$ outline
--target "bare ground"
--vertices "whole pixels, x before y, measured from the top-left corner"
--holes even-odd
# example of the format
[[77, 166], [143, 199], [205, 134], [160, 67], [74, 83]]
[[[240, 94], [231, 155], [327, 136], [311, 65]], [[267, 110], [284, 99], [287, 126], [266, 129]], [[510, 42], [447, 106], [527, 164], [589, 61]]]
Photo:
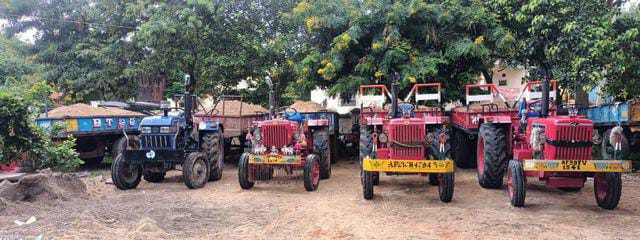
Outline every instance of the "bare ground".
[[[518, 209], [509, 206], [507, 190], [490, 190], [479, 188], [474, 170], [457, 170], [454, 201], [447, 204], [438, 201], [437, 187], [428, 186], [426, 178], [415, 176], [381, 176], [381, 185], [375, 188], [374, 201], [363, 200], [356, 164], [342, 162], [335, 165], [331, 179], [322, 181], [317, 192], [306, 192], [301, 182], [286, 184], [259, 184], [251, 190], [241, 190], [237, 182], [237, 165], [227, 165], [223, 179], [217, 182], [211, 182], [200, 190], [188, 190], [182, 182], [178, 172], [173, 172], [165, 182], [156, 184], [144, 182], [135, 190], [121, 191], [94, 178], [85, 178], [87, 193], [77, 197], [47, 201], [16, 203], [0, 202], [6, 205], [3, 211], [0, 206], [0, 239], [32, 238], [42, 234], [45, 238], [70, 239], [140, 239], [163, 238], [200, 239], [238, 239], [242, 238], [273, 239], [291, 239], [306, 238], [337, 239], [344, 238], [405, 239], [409, 238], [434, 239], [637, 239], [640, 234], [640, 181], [637, 175], [625, 176], [622, 199], [618, 208], [613, 211], [601, 210], [595, 203], [591, 180], [581, 192], [569, 193], [547, 188], [532, 179], [528, 183], [526, 207]], [[39, 220], [31, 225], [16, 226], [14, 220], [25, 220], [33, 215]]]

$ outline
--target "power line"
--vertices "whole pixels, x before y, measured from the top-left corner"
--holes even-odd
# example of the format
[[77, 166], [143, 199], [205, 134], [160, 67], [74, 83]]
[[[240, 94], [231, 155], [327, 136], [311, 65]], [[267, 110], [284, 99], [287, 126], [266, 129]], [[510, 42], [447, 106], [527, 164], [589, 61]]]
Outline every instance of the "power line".
[[28, 17], [40, 20], [50, 21], [59, 22], [69, 23], [82, 24], [93, 25], [109, 27], [120, 28], [131, 29], [135, 30], [138, 28], [134, 27], [127, 26], [108, 24], [91, 22], [75, 21], [71, 20], [57, 19], [47, 18], [29, 15], [19, 15], [3, 13], [0, 13], [2, 15], [3, 15], [11, 17]]

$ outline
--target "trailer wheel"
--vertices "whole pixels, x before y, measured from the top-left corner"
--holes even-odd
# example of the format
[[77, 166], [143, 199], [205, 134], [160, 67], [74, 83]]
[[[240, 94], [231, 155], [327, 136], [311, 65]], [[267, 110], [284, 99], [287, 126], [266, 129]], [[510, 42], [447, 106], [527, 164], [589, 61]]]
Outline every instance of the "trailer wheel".
[[450, 152], [457, 167], [465, 169], [472, 168], [476, 167], [476, 162], [474, 156], [474, 151], [476, 142], [470, 139], [469, 140], [469, 135], [462, 131], [458, 130], [454, 132], [453, 137], [454, 141], [453, 146], [453, 150]]
[[254, 186], [254, 182], [250, 181], [249, 176], [250, 167], [248, 162], [249, 158], [249, 153], [243, 153], [240, 158], [239, 162], [238, 171], [239, 183], [242, 189], [250, 189]]
[[477, 151], [478, 179], [481, 186], [485, 188], [490, 188], [497, 189], [501, 188], [504, 174], [507, 155], [507, 139], [504, 130], [497, 124], [486, 123], [481, 125], [478, 136]]
[[210, 166], [205, 153], [193, 152], [188, 155], [185, 160], [183, 166], [183, 177], [185, 185], [190, 189], [194, 189], [201, 188], [205, 186], [209, 178], [210, 170]]
[[[112, 151], [111, 153], [113, 158], [117, 157], [123, 151], [127, 149], [127, 138], [123, 136], [114, 142], [112, 147]], [[132, 150], [136, 150], [140, 149], [140, 140], [138, 136], [134, 135], [128, 135], [129, 138], [128, 145]]]
[[165, 178], [166, 172], [156, 172], [144, 171], [143, 177], [145, 181], [149, 182], [156, 183], [162, 182]]
[[142, 171], [142, 167], [139, 165], [134, 165], [127, 162], [123, 154], [119, 154], [114, 160], [112, 165], [111, 172], [112, 180], [114, 184], [118, 189], [125, 190], [132, 189], [136, 188], [139, 184], [141, 179]]
[[611, 210], [615, 209], [619, 202], [621, 195], [622, 182], [620, 173], [606, 172], [608, 173], [597, 173], [594, 177], [594, 193], [598, 206], [604, 209]]
[[515, 207], [523, 207], [525, 202], [526, 192], [526, 177], [524, 173], [523, 167], [521, 162], [517, 160], [512, 160], [509, 162], [508, 173], [508, 187], [511, 205]]
[[[614, 159], [614, 148], [610, 143], [610, 139], [611, 129], [609, 129], [603, 134], [602, 138], [601, 149], [601, 154], [603, 159]], [[629, 145], [628, 140], [624, 134], [622, 134], [621, 143], [621, 148], [622, 154], [621, 159], [628, 159], [629, 155]]]
[[320, 179], [326, 179], [330, 178], [331, 174], [331, 156], [330, 151], [331, 151], [329, 139], [328, 128], [322, 128], [316, 129], [313, 133], [313, 152], [319, 157], [320, 173]]
[[441, 201], [447, 203], [452, 201], [453, 193], [454, 193], [455, 173], [453, 172], [448, 172], [450, 173], [434, 174], [430, 174], [430, 176], [433, 175], [437, 176], [439, 184], [438, 183], [439, 189], [438, 187], [439, 193], [439, 197]]
[[306, 158], [306, 163], [305, 161], [303, 172], [305, 189], [308, 191], [313, 191], [317, 190], [319, 183], [320, 178], [320, 174], [319, 157], [314, 154], [309, 154]]
[[372, 131], [366, 126], [361, 126], [360, 129], [359, 150], [359, 157], [361, 181], [362, 183], [364, 174], [363, 169], [363, 162], [364, 158], [369, 157], [371, 157], [372, 151]]
[[369, 200], [373, 199], [374, 190], [373, 173], [374, 172], [364, 170], [360, 170], [363, 172], [362, 177], [363, 195], [364, 199]]
[[222, 177], [224, 166], [224, 157], [225, 153], [224, 144], [224, 136], [219, 132], [215, 132], [213, 133], [205, 133], [202, 138], [201, 143], [201, 149], [205, 152], [211, 168], [210, 173], [208, 180], [211, 181], [215, 181], [221, 179]]

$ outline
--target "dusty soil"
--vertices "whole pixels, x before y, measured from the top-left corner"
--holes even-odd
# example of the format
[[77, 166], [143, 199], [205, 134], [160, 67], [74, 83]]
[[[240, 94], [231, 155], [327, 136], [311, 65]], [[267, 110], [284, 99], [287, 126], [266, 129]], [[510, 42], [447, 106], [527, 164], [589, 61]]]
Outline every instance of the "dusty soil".
[[[227, 100], [229, 101], [219, 102], [215, 105], [215, 109], [218, 112], [214, 112], [214, 115], [233, 115], [238, 116], [249, 115], [253, 115], [257, 113], [268, 113], [268, 110], [263, 107], [259, 105], [251, 104], [243, 102], [236, 100]], [[202, 111], [197, 113], [197, 115], [207, 114], [207, 113], [211, 112], [211, 109], [207, 109], [206, 111]]]
[[317, 112], [326, 110], [326, 108], [319, 104], [314, 102], [306, 101], [296, 101], [289, 107], [295, 109], [299, 112]]
[[[107, 116], [145, 116], [141, 113], [117, 108], [107, 107], [95, 107], [85, 104], [79, 103], [74, 105], [63, 106], [53, 109], [48, 112], [48, 117], [51, 118], [74, 117], [84, 117]], [[43, 117], [46, 115], [42, 114], [38, 117]]]
[[[102, 176], [83, 178], [88, 187], [86, 193], [80, 193], [74, 198], [29, 202], [0, 202], [8, 205], [0, 214], [0, 239], [32, 238], [42, 234], [45, 238], [70, 239], [144, 239], [157, 238], [216, 239], [268, 238], [281, 239], [315, 238], [326, 239], [417, 239], [636, 239], [640, 233], [640, 180], [637, 175], [625, 176], [622, 199], [618, 209], [609, 211], [598, 208], [593, 197], [592, 180], [581, 192], [569, 193], [550, 189], [531, 179], [528, 185], [526, 208], [510, 207], [506, 190], [489, 190], [478, 187], [474, 170], [456, 170], [456, 188], [453, 202], [446, 204], [439, 201], [436, 187], [428, 186], [426, 178], [415, 176], [382, 176], [380, 186], [376, 187], [374, 201], [363, 200], [355, 163], [341, 162], [334, 166], [332, 178], [321, 182], [318, 192], [306, 192], [301, 182], [286, 184], [258, 184], [251, 190], [241, 190], [237, 182], [236, 165], [227, 164], [223, 180], [211, 182], [200, 190], [187, 190], [176, 171], [164, 182], [156, 184], [144, 182], [135, 190], [120, 191], [102, 181]], [[14, 219], [23, 221], [34, 215], [39, 220], [31, 225], [16, 226]]]

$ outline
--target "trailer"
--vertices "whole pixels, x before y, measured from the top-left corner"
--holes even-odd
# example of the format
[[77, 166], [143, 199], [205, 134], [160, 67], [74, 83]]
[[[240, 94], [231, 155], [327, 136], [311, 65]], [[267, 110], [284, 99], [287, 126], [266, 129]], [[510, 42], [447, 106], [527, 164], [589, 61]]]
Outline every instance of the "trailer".
[[631, 147], [636, 148], [640, 146], [640, 104], [634, 100], [624, 102], [616, 102], [587, 107], [580, 110], [579, 113], [592, 121], [596, 131], [595, 136], [600, 142], [599, 150], [603, 159], [609, 159], [612, 157], [613, 147], [609, 141], [613, 127], [620, 126], [622, 131], [621, 140], [621, 159], [628, 159]]
[[[93, 109], [93, 111], [83, 111], [82, 115], [74, 115], [73, 113], [60, 117], [49, 117], [46, 115], [36, 119], [36, 124], [46, 131], [51, 131], [57, 123], [64, 128], [56, 134], [51, 136], [54, 141], [62, 141], [66, 139], [70, 136], [76, 137], [76, 149], [81, 159], [89, 166], [98, 166], [103, 160], [106, 152], [110, 151], [112, 156], [116, 157], [121, 151], [127, 147], [127, 141], [131, 144], [135, 144], [134, 141], [140, 133], [139, 125], [145, 114], [119, 109], [119, 114], [111, 114], [107, 113], [117, 108], [97, 107], [92, 107], [84, 104], [80, 105], [76, 104], [71, 106], [78, 106], [83, 109]], [[130, 136], [129, 140], [125, 137], [125, 133]]]
[[[210, 111], [202, 111], [195, 114], [196, 123], [202, 121], [221, 122], [224, 126], [225, 152], [230, 152], [234, 146], [241, 151], [245, 150], [246, 136], [253, 122], [267, 120], [269, 117], [267, 110], [253, 111], [250, 109], [242, 109], [247, 104], [243, 102], [243, 97], [236, 95], [222, 95]], [[239, 100], [239, 109], [236, 111], [227, 111], [230, 104], [236, 104]]]

